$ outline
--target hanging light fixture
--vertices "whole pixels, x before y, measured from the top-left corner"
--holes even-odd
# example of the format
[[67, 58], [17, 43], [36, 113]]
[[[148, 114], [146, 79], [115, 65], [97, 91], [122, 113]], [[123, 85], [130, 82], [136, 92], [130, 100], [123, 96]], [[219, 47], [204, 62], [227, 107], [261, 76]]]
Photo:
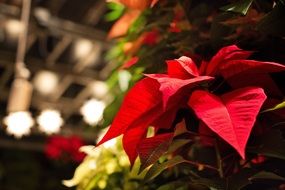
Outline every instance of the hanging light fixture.
[[103, 101], [100, 101], [95, 99], [91, 99], [86, 102], [85, 102], [83, 106], [82, 106], [80, 111], [83, 116], [84, 121], [89, 124], [91, 125], [95, 125], [102, 120], [103, 116], [103, 113], [106, 105], [105, 104]]
[[57, 133], [59, 132], [61, 127], [63, 124], [64, 123], [62, 118], [61, 117], [60, 112], [56, 110], [44, 110], [42, 112], [37, 119], [37, 123], [39, 124], [39, 130], [49, 135], [52, 134]]
[[26, 50], [27, 38], [27, 34], [29, 19], [30, 12], [31, 0], [23, 0], [22, 5], [21, 25], [23, 26], [22, 32], [19, 33], [18, 46], [16, 58], [15, 71], [15, 78], [12, 84], [8, 101], [8, 105], [7, 110], [9, 114], [4, 120], [4, 122], [7, 126], [7, 133], [12, 134], [19, 138], [30, 133], [31, 127], [33, 126], [34, 122], [32, 118], [30, 113], [27, 111], [30, 105], [31, 98], [32, 94], [32, 86], [28, 79], [30, 75], [29, 71], [26, 67], [24, 63], [25, 54]]

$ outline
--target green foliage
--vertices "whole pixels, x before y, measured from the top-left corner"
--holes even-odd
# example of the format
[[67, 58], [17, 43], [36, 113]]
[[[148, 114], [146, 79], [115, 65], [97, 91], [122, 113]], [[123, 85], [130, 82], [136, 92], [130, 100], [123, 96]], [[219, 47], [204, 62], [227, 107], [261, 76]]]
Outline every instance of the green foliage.
[[117, 189], [132, 190], [138, 187], [139, 183], [138, 182], [142, 179], [144, 174], [138, 175], [137, 174], [139, 167], [138, 163], [135, 165], [132, 171], [129, 171], [129, 164], [128, 159], [122, 149], [121, 145], [118, 140], [114, 140], [105, 145], [103, 145], [97, 148], [93, 146], [85, 146], [79, 149], [87, 154], [87, 156], [81, 164], [77, 168], [72, 179], [63, 181], [63, 184], [69, 187], [76, 186], [78, 190], [104, 189], [106, 190], [113, 189]]
[[285, 108], [285, 101], [282, 102], [269, 109], [262, 111], [265, 112], [274, 111], [280, 109]]
[[233, 12], [238, 13], [245, 15], [246, 15], [250, 7], [253, 2], [253, 0], [240, 0], [238, 1], [233, 3], [229, 5], [222, 7], [221, 10]]
[[250, 147], [249, 146], [248, 151], [261, 154], [261, 155], [265, 155], [271, 157], [277, 158], [285, 160], [285, 140], [283, 136], [281, 131], [277, 129], [273, 129], [275, 130], [271, 130], [258, 138], [255, 142], [255, 146]]
[[147, 172], [144, 179], [146, 181], [150, 180], [154, 178], [159, 175], [159, 174], [165, 170], [174, 166], [178, 164], [186, 162], [186, 160], [180, 156], [176, 156], [176, 157], [170, 159], [165, 162], [161, 163], [157, 163], [152, 166]]
[[109, 2], [111, 3], [107, 3], [107, 6], [110, 11], [110, 12], [107, 13], [104, 18], [106, 19], [104, 20], [111, 22], [109, 21], [114, 21], [118, 19], [123, 14], [125, 10], [125, 7], [123, 5], [116, 3]]
[[[110, 125], [122, 102], [124, 95], [137, 81], [143, 77], [143, 73], [161, 73], [165, 71], [165, 60], [173, 59], [183, 55], [190, 55], [199, 65], [202, 61], [209, 61], [218, 49], [229, 44], [236, 44], [242, 48], [254, 51], [251, 59], [275, 61], [282, 60], [284, 64], [285, 7], [283, 0], [276, 1], [275, 8], [272, 1], [252, 0], [226, 1], [211, 1], [207, 0], [197, 1], [188, 0], [182, 1], [170, 1], [166, 0], [151, 9], [146, 9], [130, 27], [127, 34], [123, 38], [117, 39], [116, 43], [105, 57], [113, 71], [107, 82], [114, 99], [105, 109], [103, 128]], [[183, 118], [186, 122], [182, 131], [176, 133], [170, 144], [167, 142], [159, 144], [150, 154], [148, 158], [136, 164], [130, 172], [128, 162], [121, 163], [120, 159], [128, 160], [121, 147], [118, 143], [113, 149], [103, 147], [84, 149], [88, 156], [78, 168], [72, 180], [64, 182], [67, 186], [77, 185], [78, 189], [118, 189], [166, 190], [175, 189], [180, 190], [187, 189], [202, 190], [206, 189], [217, 190], [262, 189], [273, 189], [284, 182], [285, 170], [284, 162], [285, 158], [285, 145], [284, 130], [280, 126], [280, 120], [276, 120], [273, 111], [284, 108], [285, 103], [284, 102], [264, 111], [269, 113], [260, 114], [260, 118], [269, 115], [268, 123], [272, 123], [273, 127], [257, 117], [256, 125], [265, 125], [260, 133], [254, 133], [251, 137], [247, 147], [246, 160], [242, 160], [236, 153], [214, 134], [209, 132], [201, 135], [198, 122], [191, 111], [180, 110], [172, 127], [161, 133], [175, 132], [175, 124]], [[133, 52], [126, 52], [126, 46], [137, 42], [144, 33], [154, 30], [158, 32], [159, 40], [152, 45], [141, 43], [135, 52], [132, 46]], [[125, 10], [123, 6], [112, 3], [108, 5], [110, 10], [106, 17], [110, 22], [119, 18]], [[139, 61], [127, 70], [120, 67], [134, 56], [138, 57]], [[221, 95], [231, 86], [221, 79], [221, 84], [214, 91]], [[267, 43], [277, 41], [284, 45], [272, 50], [268, 50]], [[170, 32], [170, 26], [175, 21], [181, 32]], [[256, 163], [252, 160], [259, 156], [265, 156], [265, 160]], [[215, 146], [203, 145], [204, 141], [216, 142]], [[258, 49], [268, 54], [257, 53]], [[138, 175], [139, 170], [144, 170], [142, 174]], [[281, 100], [282, 96], [273, 98]], [[209, 89], [215, 85], [210, 83]], [[161, 131], [156, 131], [159, 135]], [[264, 182], [268, 182], [264, 187]]]
[[254, 175], [249, 178], [250, 181], [259, 180], [265, 180], [263, 179], [269, 180], [267, 179], [272, 180], [281, 181], [285, 181], [285, 178], [275, 174], [275, 173], [263, 171], [260, 172]]
[[285, 35], [285, 27], [284, 23], [285, 15], [285, 5], [281, 3], [277, 3], [277, 4], [269, 14], [261, 20], [257, 27], [258, 27], [259, 30], [267, 34], [279, 36], [284, 37]]

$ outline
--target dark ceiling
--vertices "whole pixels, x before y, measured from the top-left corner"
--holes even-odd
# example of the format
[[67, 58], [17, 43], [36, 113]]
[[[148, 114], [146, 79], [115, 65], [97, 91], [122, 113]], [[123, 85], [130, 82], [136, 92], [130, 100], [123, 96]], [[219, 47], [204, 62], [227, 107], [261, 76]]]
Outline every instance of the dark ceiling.
[[[59, 78], [59, 82], [54, 91], [46, 96], [34, 89], [30, 110], [35, 118], [39, 114], [41, 110], [48, 108], [58, 109], [61, 113], [65, 121], [61, 134], [76, 134], [81, 136], [87, 140], [92, 140], [97, 135], [84, 129], [87, 125], [83, 120], [79, 112], [80, 108], [85, 101], [93, 96], [90, 84], [96, 81], [103, 81], [108, 77], [110, 69], [104, 60], [103, 55], [110, 48], [111, 44], [105, 41], [106, 34], [111, 24], [104, 21], [103, 16], [106, 11], [105, 0], [32, 0], [31, 16], [29, 25], [28, 38], [25, 62], [32, 75], [30, 81], [33, 81], [39, 72], [45, 70], [55, 73]], [[12, 38], [7, 29], [7, 22], [20, 19], [21, 9], [21, 0], [0, 0], [0, 105], [0, 115], [1, 121], [7, 114], [6, 107], [12, 80], [13, 82], [15, 60], [17, 45], [17, 39]], [[81, 52], [82, 56], [76, 56], [74, 49], [79, 41], [89, 44], [93, 44], [91, 50], [87, 52]], [[33, 136], [42, 136], [35, 128]], [[2, 125], [2, 136], [4, 134]]]

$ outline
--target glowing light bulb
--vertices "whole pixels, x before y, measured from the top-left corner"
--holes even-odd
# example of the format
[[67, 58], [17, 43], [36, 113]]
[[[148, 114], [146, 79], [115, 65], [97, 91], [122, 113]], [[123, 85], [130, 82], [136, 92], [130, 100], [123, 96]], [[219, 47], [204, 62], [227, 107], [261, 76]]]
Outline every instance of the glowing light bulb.
[[59, 79], [57, 75], [55, 73], [48, 71], [41, 71], [35, 76], [34, 81], [35, 88], [42, 94], [45, 95], [51, 94], [56, 88], [58, 84]]
[[95, 125], [96, 124], [100, 121], [101, 121], [103, 117], [103, 113], [105, 108], [105, 103], [101, 101], [99, 101], [95, 99], [91, 99], [84, 103], [84, 104], [81, 108], [81, 113], [85, 122], [91, 125]]
[[98, 98], [102, 98], [106, 95], [108, 91], [108, 87], [107, 84], [101, 81], [96, 81], [91, 84], [91, 89], [94, 96]]
[[22, 31], [23, 33], [24, 28], [23, 24], [18, 20], [12, 19], [11, 20], [7, 20], [7, 22], [5, 24], [5, 29], [8, 35], [13, 38], [17, 38]]
[[74, 50], [75, 56], [77, 58], [82, 58], [88, 55], [91, 51], [93, 47], [93, 43], [88, 40], [84, 39], [81, 39], [75, 42]]
[[7, 124], [7, 130], [6, 128], [7, 133], [13, 135], [17, 138], [20, 138], [25, 135], [29, 135], [31, 131], [31, 128], [34, 124], [33, 118], [32, 118], [30, 113], [28, 112], [23, 111], [21, 112], [15, 112], [11, 113], [6, 117], [4, 118], [4, 122], [6, 126]]
[[44, 110], [39, 116], [37, 119], [37, 123], [38, 121], [40, 131], [44, 132], [48, 134], [58, 133], [59, 132], [61, 127], [63, 124], [63, 120], [60, 115], [60, 113], [56, 110]]

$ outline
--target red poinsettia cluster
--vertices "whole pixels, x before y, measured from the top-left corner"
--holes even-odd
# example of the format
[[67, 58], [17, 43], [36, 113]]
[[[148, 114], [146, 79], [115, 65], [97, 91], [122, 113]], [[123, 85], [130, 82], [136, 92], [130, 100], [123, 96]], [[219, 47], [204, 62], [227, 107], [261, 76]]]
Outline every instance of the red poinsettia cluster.
[[85, 155], [84, 153], [80, 152], [79, 153], [79, 148], [84, 145], [83, 140], [80, 138], [76, 136], [67, 137], [61, 136], [50, 136], [45, 147], [45, 153], [49, 159], [59, 160], [62, 159], [66, 161], [71, 161], [80, 162], [84, 159]]
[[[234, 148], [238, 152], [242, 158], [245, 158], [245, 148], [258, 114], [268, 95], [273, 93], [279, 94], [273, 90], [274, 84], [268, 73], [283, 71], [285, 70], [285, 66], [277, 63], [252, 60], [248, 59], [252, 52], [243, 50], [234, 45], [222, 48], [209, 62], [202, 62], [199, 69], [191, 58], [183, 56], [178, 59], [167, 61], [167, 74], [145, 74], [146, 77], [135, 84], [125, 97], [120, 109], [108, 131], [98, 145], [118, 136], [123, 134], [123, 145], [132, 165], [139, 154], [143, 157], [148, 154], [145, 152], [156, 147], [161, 142], [173, 137], [173, 133], [155, 134], [155, 136], [150, 138], [146, 138], [146, 133], [149, 126], [153, 126], [157, 131], [161, 129], [172, 129], [174, 120], [179, 109], [185, 108], [192, 110], [200, 121], [200, 127], [205, 126]], [[221, 78], [232, 87], [229, 91], [223, 94], [217, 94], [210, 86], [217, 81]]]

